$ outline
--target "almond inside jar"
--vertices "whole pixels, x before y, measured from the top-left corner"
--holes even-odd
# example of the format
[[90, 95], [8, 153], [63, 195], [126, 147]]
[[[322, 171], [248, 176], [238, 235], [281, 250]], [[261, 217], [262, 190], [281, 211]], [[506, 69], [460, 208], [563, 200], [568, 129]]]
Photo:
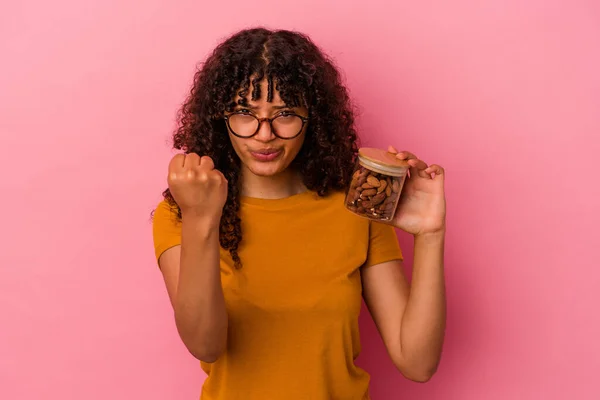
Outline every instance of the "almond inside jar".
[[[404, 164], [401, 160], [397, 160], [397, 164], [393, 170], [385, 165], [378, 165], [375, 161], [368, 158], [359, 157], [359, 162], [353, 176], [346, 198], [346, 207], [351, 211], [361, 216], [376, 220], [385, 221], [391, 220], [394, 216], [395, 212], [406, 175], [406, 169]], [[383, 151], [375, 149], [365, 149], [370, 151], [368, 155], [374, 155], [383, 158], [380, 154]], [[384, 170], [389, 173], [383, 173]]]

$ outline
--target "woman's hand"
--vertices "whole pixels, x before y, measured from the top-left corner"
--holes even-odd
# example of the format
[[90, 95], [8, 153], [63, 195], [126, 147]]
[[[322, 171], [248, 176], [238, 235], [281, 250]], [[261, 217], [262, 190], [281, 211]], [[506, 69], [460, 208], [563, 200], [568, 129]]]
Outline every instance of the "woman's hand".
[[444, 171], [442, 167], [434, 164], [429, 166], [410, 152], [398, 152], [394, 147], [390, 146], [387, 151], [396, 155], [397, 159], [406, 160], [410, 166], [410, 177], [406, 178], [394, 218], [390, 223], [397, 228], [414, 235], [422, 235], [444, 233], [445, 227], [446, 205], [444, 187]]
[[227, 197], [228, 190], [227, 181], [221, 172], [214, 168], [214, 164], [211, 158], [207, 156], [200, 157], [194, 153], [178, 154], [173, 157], [169, 165], [168, 178], [168, 185], [174, 199], [180, 208], [183, 215], [189, 215], [193, 217], [210, 217], [219, 220]]

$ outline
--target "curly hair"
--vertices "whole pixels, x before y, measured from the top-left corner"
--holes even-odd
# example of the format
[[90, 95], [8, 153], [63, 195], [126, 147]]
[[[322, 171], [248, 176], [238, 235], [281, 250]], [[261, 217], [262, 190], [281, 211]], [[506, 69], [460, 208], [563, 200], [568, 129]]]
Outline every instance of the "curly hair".
[[[289, 105], [305, 105], [309, 112], [309, 124], [305, 134], [304, 144], [292, 164], [300, 173], [305, 186], [323, 196], [334, 190], [342, 190], [349, 184], [358, 149], [358, 139], [354, 125], [354, 113], [347, 91], [333, 62], [304, 34], [286, 30], [274, 31], [262, 28], [254, 28], [240, 31], [219, 44], [195, 74], [191, 91], [178, 113], [178, 126], [173, 136], [173, 148], [212, 158], [216, 168], [222, 172], [228, 181], [228, 195], [220, 222], [219, 239], [222, 248], [229, 251], [237, 269], [242, 265], [238, 252], [242, 237], [241, 221], [239, 216], [240, 202], [240, 161], [231, 144], [223, 117], [225, 112], [232, 110], [236, 105], [236, 94], [241, 98], [237, 103], [244, 105], [252, 83], [254, 89], [251, 96], [254, 101], [261, 96], [259, 82], [266, 78], [268, 82], [267, 100], [271, 102], [274, 83], [283, 101]], [[181, 219], [181, 211], [167, 188], [163, 193], [164, 198], [177, 212], [177, 217]]]

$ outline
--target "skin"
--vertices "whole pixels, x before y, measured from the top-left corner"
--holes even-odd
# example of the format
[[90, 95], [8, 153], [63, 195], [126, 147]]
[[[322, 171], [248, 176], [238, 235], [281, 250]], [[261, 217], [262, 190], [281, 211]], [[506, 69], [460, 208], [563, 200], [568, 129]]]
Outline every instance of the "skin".
[[[399, 152], [391, 146], [388, 150], [400, 159], [407, 160], [410, 166], [410, 177], [405, 184], [395, 219], [390, 222], [393, 226], [412, 235], [414, 239], [413, 279], [410, 286], [404, 274], [402, 261], [387, 262], [362, 270], [364, 299], [394, 364], [405, 377], [416, 382], [427, 382], [436, 372], [441, 356], [446, 320], [446, 304], [443, 263], [446, 207], [444, 188], [444, 170], [438, 165], [428, 165], [410, 152]], [[211, 160], [207, 157], [176, 155], [169, 166], [169, 186], [182, 211], [182, 245], [171, 248], [162, 255], [159, 261], [169, 295], [175, 311], [177, 326], [184, 344], [196, 358], [208, 362], [214, 362], [225, 349], [227, 333], [227, 319], [220, 279], [218, 246], [218, 226], [227, 192], [227, 184], [222, 174], [215, 170]], [[242, 139], [230, 134], [231, 143], [242, 161], [242, 195], [263, 198], [282, 198], [306, 191], [299, 174], [288, 168], [304, 142], [304, 133], [292, 140], [281, 140], [272, 133], [268, 124], [263, 123], [258, 134], [252, 138]], [[269, 103], [263, 98], [249, 102], [252, 112], [259, 117], [272, 117], [285, 106], [275, 90], [273, 102]], [[266, 148], [283, 150], [276, 160], [268, 162], [259, 161], [252, 157], [252, 152]], [[295, 112], [304, 116], [308, 115], [306, 108], [295, 108]], [[262, 93], [266, 93], [266, 82], [262, 82]]]
[[[219, 258], [219, 222], [227, 196], [227, 182], [222, 174], [214, 168], [212, 160], [208, 157], [200, 157], [195, 154], [177, 154], [169, 163], [168, 184], [182, 212], [182, 244], [168, 250], [159, 258], [159, 263], [174, 311], [176, 325], [181, 339], [192, 355], [201, 360], [213, 363], [225, 349], [228, 324], [227, 315], [220, 277]], [[202, 211], [200, 205], [207, 208]]]
[[428, 165], [410, 152], [399, 152], [391, 145], [388, 150], [399, 158], [408, 162], [410, 166], [410, 177], [405, 184], [395, 217], [391, 225], [412, 235], [414, 239], [414, 255], [412, 281], [410, 287], [403, 272], [404, 268], [402, 261], [385, 262], [362, 271], [363, 285], [363, 297], [383, 340], [389, 355], [397, 368], [406, 378], [418, 382], [427, 382], [435, 374], [441, 357], [446, 321], [446, 302], [443, 260], [444, 252], [446, 204], [444, 190], [444, 169], [438, 165]]
[[[273, 134], [268, 123], [263, 121], [257, 134], [250, 139], [240, 138], [230, 133], [229, 136], [233, 147], [242, 162], [242, 192], [244, 196], [264, 198], [280, 198], [300, 193], [306, 190], [298, 173], [288, 168], [302, 147], [305, 138], [306, 124], [302, 133], [297, 138], [284, 140], [279, 138]], [[247, 110], [260, 118], [269, 117], [271, 118], [284, 111], [291, 111], [304, 117], [308, 117], [308, 110], [304, 107], [288, 108], [281, 99], [278, 91], [274, 90], [272, 102], [267, 102], [265, 96], [257, 101], [248, 100], [248, 107], [238, 106], [236, 110]], [[281, 150], [282, 154], [274, 161], [267, 162], [257, 161], [252, 155], [252, 151], [259, 151], [263, 149], [274, 149]], [[267, 93], [268, 85], [266, 79], [260, 83], [262, 95]]]

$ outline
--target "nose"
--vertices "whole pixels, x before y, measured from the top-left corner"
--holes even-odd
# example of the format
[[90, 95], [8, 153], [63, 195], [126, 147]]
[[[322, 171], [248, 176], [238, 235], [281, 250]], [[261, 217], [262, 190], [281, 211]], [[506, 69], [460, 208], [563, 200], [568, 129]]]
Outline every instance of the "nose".
[[271, 128], [271, 126], [268, 120], [263, 120], [259, 122], [259, 130], [255, 137], [254, 138], [259, 141], [264, 142], [268, 142], [276, 138]]

